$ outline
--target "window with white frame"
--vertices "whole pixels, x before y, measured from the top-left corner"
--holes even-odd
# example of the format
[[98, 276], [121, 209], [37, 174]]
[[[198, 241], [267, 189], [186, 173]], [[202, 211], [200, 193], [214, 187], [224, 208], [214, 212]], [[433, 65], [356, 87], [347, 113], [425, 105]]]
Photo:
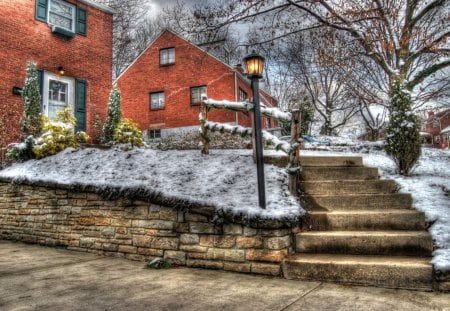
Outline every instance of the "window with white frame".
[[64, 1], [58, 0], [49, 0], [48, 10], [48, 23], [65, 29], [75, 33], [76, 8], [75, 6]]
[[155, 110], [164, 109], [165, 105], [165, 103], [164, 92], [153, 92], [155, 93], [150, 93], [150, 108], [151, 110]]
[[165, 49], [161, 49], [160, 52], [160, 65], [169, 65], [175, 63], [175, 48], [167, 48]]
[[202, 101], [202, 95], [206, 95], [207, 93], [207, 87], [205, 86], [200, 86], [198, 87], [192, 87], [191, 90], [191, 105], [200, 105]]
[[53, 73], [44, 72], [43, 91], [43, 104], [42, 111], [44, 115], [50, 118], [55, 118], [58, 112], [62, 111], [68, 107], [69, 107], [73, 110], [75, 100], [74, 87], [74, 79], [67, 77], [63, 77], [52, 74]]

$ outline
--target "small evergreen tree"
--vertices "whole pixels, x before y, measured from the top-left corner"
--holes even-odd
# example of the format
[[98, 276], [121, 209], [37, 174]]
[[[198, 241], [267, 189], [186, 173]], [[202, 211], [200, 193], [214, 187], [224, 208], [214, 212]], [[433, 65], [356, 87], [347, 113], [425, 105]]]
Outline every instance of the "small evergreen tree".
[[115, 83], [110, 93], [109, 101], [108, 105], [107, 118], [102, 130], [101, 141], [103, 143], [111, 143], [114, 139], [114, 134], [117, 127], [121, 119], [121, 94], [119, 89]]
[[421, 143], [418, 119], [412, 111], [412, 100], [408, 91], [402, 86], [402, 82], [396, 81], [393, 86], [390, 108], [390, 117], [389, 124], [386, 130], [386, 140], [385, 149], [388, 155], [393, 159], [397, 166], [398, 173], [402, 175], [409, 175], [421, 155]]
[[43, 123], [41, 113], [41, 97], [39, 83], [38, 73], [36, 64], [30, 61], [27, 63], [26, 76], [24, 86], [22, 92], [22, 96], [24, 104], [24, 112], [22, 118], [20, 122], [22, 135], [22, 140], [25, 140], [28, 136], [32, 136], [37, 137], [42, 133]]

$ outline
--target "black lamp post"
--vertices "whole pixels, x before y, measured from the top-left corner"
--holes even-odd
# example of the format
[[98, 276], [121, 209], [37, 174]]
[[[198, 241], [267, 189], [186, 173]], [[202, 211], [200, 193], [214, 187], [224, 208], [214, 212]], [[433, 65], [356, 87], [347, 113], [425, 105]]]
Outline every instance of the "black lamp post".
[[251, 54], [244, 58], [244, 62], [247, 74], [247, 75], [251, 80], [251, 86], [253, 95], [254, 117], [255, 148], [256, 150], [257, 175], [259, 204], [261, 208], [266, 209], [265, 184], [262, 142], [261, 129], [261, 117], [259, 95], [259, 80], [262, 76], [264, 65], [264, 58], [253, 51]]

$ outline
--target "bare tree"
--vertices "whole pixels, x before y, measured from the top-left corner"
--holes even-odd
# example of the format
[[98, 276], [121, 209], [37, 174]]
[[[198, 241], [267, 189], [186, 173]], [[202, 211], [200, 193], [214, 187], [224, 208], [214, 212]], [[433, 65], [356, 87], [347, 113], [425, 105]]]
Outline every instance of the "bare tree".
[[[323, 120], [323, 124], [321, 128], [321, 134], [328, 135], [334, 135], [340, 127], [344, 126], [359, 110], [358, 102], [351, 95], [352, 85], [348, 83], [351, 72], [342, 70], [340, 64], [333, 59], [328, 59], [327, 55], [332, 54], [337, 58], [343, 57], [346, 53], [345, 36], [334, 31], [322, 31], [313, 30], [300, 34], [296, 34], [289, 46], [289, 54], [292, 67], [292, 73], [297, 79], [303, 89], [307, 91], [308, 96], [315, 108], [316, 112], [320, 115]], [[319, 43], [314, 42], [320, 37]]]
[[[214, 12], [221, 9], [223, 4], [220, 0], [207, 0], [200, 5], [195, 5], [193, 8], [178, 0], [174, 6], [164, 8], [160, 19], [163, 21], [164, 27], [168, 28], [187, 39], [228, 64], [233, 65], [240, 64], [243, 56], [243, 50], [240, 46], [237, 31], [231, 25], [218, 28], [210, 27], [212, 25], [216, 24], [218, 17], [214, 14], [207, 14], [207, 12]], [[199, 16], [207, 16], [207, 18], [203, 18], [201, 24], [199, 21]]]
[[137, 0], [98, 0], [96, 1], [109, 6], [115, 11], [113, 18], [113, 77], [117, 77], [145, 48], [150, 41], [161, 31], [161, 23], [158, 21], [152, 21], [148, 15], [148, 8], [145, 1]]

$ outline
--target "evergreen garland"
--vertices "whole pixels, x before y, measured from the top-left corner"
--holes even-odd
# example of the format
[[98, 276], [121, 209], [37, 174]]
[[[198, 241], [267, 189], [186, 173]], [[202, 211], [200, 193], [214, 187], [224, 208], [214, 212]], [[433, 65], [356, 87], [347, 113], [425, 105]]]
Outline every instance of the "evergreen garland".
[[24, 111], [20, 123], [22, 135], [22, 140], [24, 140], [30, 136], [37, 137], [41, 135], [43, 127], [43, 123], [41, 113], [41, 98], [37, 66], [34, 62], [29, 61], [27, 64], [26, 75], [24, 86], [22, 92], [22, 96], [24, 104]]
[[101, 141], [103, 143], [109, 143], [113, 142], [114, 138], [114, 134], [116, 129], [117, 128], [122, 116], [121, 109], [121, 94], [119, 89], [117, 85], [114, 85], [110, 93], [108, 105], [107, 118], [102, 130]]
[[417, 162], [421, 154], [421, 142], [419, 128], [420, 128], [418, 119], [412, 111], [412, 100], [410, 94], [405, 88], [402, 82], [396, 81], [393, 86], [390, 108], [390, 119], [389, 124], [386, 130], [386, 138], [385, 149], [388, 155], [393, 159], [397, 166], [398, 173], [402, 175], [409, 175]]

